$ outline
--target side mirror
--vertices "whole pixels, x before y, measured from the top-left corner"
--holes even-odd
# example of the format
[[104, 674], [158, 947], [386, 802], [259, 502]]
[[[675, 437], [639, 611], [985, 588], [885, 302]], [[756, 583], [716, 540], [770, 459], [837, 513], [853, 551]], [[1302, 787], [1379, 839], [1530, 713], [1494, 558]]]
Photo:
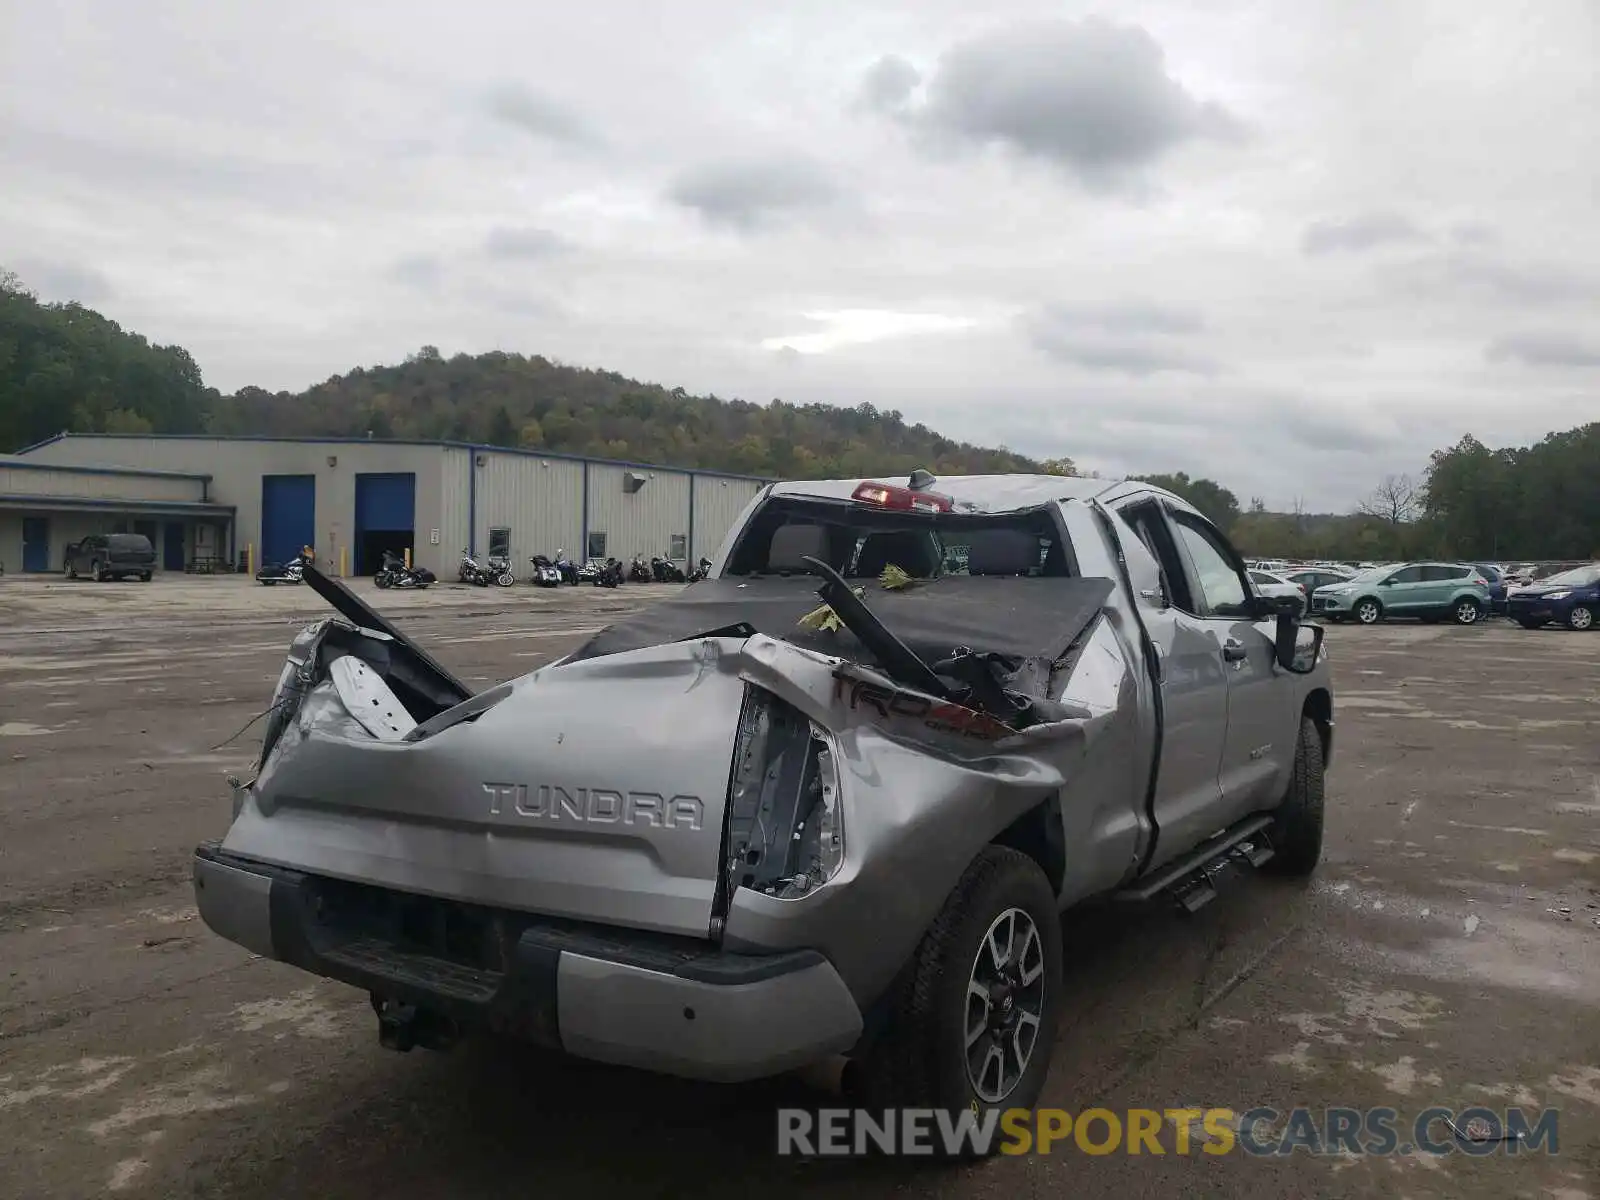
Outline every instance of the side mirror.
[[1302, 624], [1297, 616], [1286, 612], [1279, 612], [1274, 647], [1275, 660], [1283, 669], [1295, 674], [1310, 674], [1320, 660], [1325, 631], [1322, 626]]
[[1390, 586], [1396, 581], [1391, 577], [1379, 581], [1379, 586], [1383, 586], [1385, 587]]

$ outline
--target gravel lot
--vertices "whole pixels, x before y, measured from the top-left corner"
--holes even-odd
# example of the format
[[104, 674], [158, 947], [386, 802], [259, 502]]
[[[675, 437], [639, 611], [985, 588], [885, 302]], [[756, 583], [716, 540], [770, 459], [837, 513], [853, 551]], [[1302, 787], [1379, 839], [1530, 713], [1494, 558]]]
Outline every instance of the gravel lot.
[[[255, 958], [209, 934], [194, 914], [188, 877], [191, 847], [227, 824], [226, 773], [249, 768], [257, 730], [216, 749], [264, 706], [294, 629], [322, 610], [310, 591], [221, 578], [104, 585], [0, 580], [0, 1165], [1, 1191], [22, 1197], [171, 1196], [432, 1198], [547, 1195], [941, 1197], [1212, 1195], [1474, 1197], [1600, 1197], [1600, 634], [1528, 633], [1497, 620], [1472, 629], [1402, 625], [1330, 629], [1338, 718], [1324, 865], [1310, 888], [1243, 876], [1225, 879], [1219, 900], [1190, 918], [1168, 908], [1075, 914], [1068, 927], [1069, 1014], [1042, 1104], [1071, 1108], [1315, 1106], [1558, 1106], [1560, 1154], [1430, 1157], [1085, 1156], [1074, 1150], [960, 1168], [773, 1158], [775, 1106], [820, 1101], [793, 1081], [723, 1089], [556, 1061], [507, 1046], [471, 1046], [449, 1056], [381, 1051], [366, 996]], [[531, 670], [579, 637], [664, 589], [482, 591], [442, 585], [424, 594], [384, 593], [378, 603], [472, 685], [484, 685]]]

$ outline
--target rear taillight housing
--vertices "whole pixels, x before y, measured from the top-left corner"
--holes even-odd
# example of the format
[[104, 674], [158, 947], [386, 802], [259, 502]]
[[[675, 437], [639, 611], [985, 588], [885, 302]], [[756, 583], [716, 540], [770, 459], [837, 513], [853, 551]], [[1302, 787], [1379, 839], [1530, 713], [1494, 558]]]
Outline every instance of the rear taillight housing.
[[953, 500], [948, 496], [942, 494], [875, 482], [862, 482], [852, 493], [851, 500], [891, 510], [927, 512], [952, 512], [954, 505]]

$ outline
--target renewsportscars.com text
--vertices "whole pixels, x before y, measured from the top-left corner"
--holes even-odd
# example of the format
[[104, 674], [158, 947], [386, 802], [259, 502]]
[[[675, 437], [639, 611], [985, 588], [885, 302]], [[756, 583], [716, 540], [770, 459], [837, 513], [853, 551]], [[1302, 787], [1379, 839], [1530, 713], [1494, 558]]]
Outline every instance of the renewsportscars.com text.
[[1286, 1156], [1294, 1153], [1387, 1156], [1559, 1152], [1558, 1110], [1428, 1107], [1407, 1118], [1392, 1108], [1296, 1108], [1285, 1111], [1260, 1106], [1241, 1112], [1229, 1108], [1087, 1109], [1077, 1113], [1052, 1108], [975, 1111], [934, 1109], [779, 1109], [777, 1150], [780, 1155], [831, 1156], [876, 1155], [1046, 1154], [1059, 1153], [1154, 1155], [1215, 1155]]

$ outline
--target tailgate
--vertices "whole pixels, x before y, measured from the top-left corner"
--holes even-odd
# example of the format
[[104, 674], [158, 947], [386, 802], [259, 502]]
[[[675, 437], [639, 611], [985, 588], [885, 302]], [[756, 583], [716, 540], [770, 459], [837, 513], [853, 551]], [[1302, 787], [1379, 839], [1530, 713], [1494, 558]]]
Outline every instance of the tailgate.
[[723, 815], [744, 684], [737, 675], [738, 655], [720, 653], [718, 643], [700, 641], [656, 647], [578, 664], [547, 668], [513, 684], [507, 696], [477, 716], [414, 741], [384, 741], [366, 732], [326, 678], [307, 694], [244, 800], [222, 847], [232, 853], [317, 874], [492, 906], [702, 937], [709, 936], [723, 841]]

